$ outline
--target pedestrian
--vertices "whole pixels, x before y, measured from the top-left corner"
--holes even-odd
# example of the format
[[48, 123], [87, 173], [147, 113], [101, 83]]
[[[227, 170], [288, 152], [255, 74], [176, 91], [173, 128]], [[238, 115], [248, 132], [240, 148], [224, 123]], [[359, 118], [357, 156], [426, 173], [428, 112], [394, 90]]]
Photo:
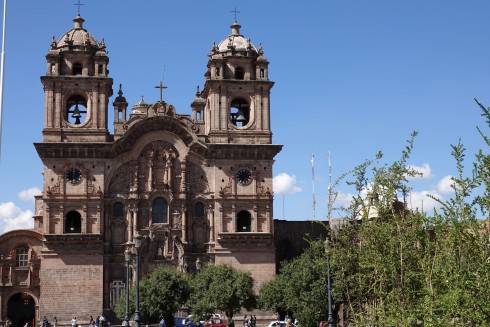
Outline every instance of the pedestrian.
[[248, 323], [247, 315], [245, 315], [243, 319], [243, 326], [246, 327], [247, 327]]
[[95, 323], [92, 315], [90, 315], [89, 326], [91, 327], [95, 327]]
[[99, 323], [100, 327], [106, 327], [106, 320], [103, 314], [102, 314], [99, 319]]
[[73, 317], [71, 321], [71, 326], [73, 327], [77, 327], [77, 318], [75, 317]]
[[45, 315], [43, 321], [42, 326], [45, 327], [49, 327], [49, 323], [47, 318]]
[[53, 323], [54, 327], [58, 327], [57, 319], [56, 315], [53, 319]]
[[98, 327], [99, 327], [100, 323], [100, 316], [96, 316], [98, 317], [95, 319], [95, 326]]
[[165, 320], [162, 316], [160, 322], [159, 327], [166, 327], [166, 325]]

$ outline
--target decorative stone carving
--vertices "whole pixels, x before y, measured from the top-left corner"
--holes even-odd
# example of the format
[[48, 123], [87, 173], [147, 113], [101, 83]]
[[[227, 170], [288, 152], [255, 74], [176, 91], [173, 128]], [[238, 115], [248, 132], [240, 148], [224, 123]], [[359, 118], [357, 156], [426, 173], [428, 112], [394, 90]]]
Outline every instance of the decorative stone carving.
[[179, 209], [174, 209], [172, 213], [172, 228], [175, 229], [181, 229], [182, 227], [182, 211]]

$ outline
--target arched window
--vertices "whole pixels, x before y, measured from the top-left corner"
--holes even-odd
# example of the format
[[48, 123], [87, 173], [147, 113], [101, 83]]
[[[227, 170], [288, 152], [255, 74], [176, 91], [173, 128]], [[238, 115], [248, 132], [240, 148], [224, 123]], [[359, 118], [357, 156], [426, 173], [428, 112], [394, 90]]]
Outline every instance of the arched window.
[[124, 216], [124, 206], [122, 202], [115, 202], [113, 208], [113, 218], [119, 218]]
[[205, 208], [203, 203], [202, 202], [198, 202], [195, 204], [194, 211], [194, 216], [204, 216], [205, 214]]
[[243, 100], [244, 99], [236, 98], [238, 99], [234, 99], [231, 103], [230, 114], [230, 119], [233, 124], [240, 127], [244, 126], [248, 124], [250, 119], [250, 107], [247, 101]]
[[29, 264], [29, 248], [26, 246], [21, 246], [16, 249], [16, 267], [27, 267]]
[[81, 216], [79, 212], [75, 211], [71, 211], [66, 215], [65, 228], [65, 233], [81, 233]]
[[168, 217], [167, 213], [168, 209], [168, 204], [166, 199], [162, 197], [158, 197], [153, 201], [152, 208], [152, 223], [167, 223], [168, 221], [167, 217]]
[[82, 75], [82, 64], [77, 62], [73, 64], [72, 73], [74, 75]]
[[241, 67], [237, 67], [235, 70], [235, 79], [242, 80], [244, 79], [244, 69]]
[[251, 214], [247, 211], [240, 211], [237, 216], [237, 227], [236, 231], [239, 232], [251, 232]]

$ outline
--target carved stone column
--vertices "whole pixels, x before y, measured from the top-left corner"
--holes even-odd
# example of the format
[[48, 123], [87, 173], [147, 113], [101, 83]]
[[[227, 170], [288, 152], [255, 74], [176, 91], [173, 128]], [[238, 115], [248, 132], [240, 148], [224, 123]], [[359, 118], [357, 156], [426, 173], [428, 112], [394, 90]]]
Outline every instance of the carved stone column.
[[182, 208], [182, 241], [183, 243], [187, 243], [187, 211], [185, 207], [183, 205]]
[[210, 234], [209, 236], [210, 242], [214, 242], [215, 239], [214, 236], [214, 214], [213, 206], [211, 204], [208, 206], [207, 213], [207, 217], [209, 222], [210, 230]]

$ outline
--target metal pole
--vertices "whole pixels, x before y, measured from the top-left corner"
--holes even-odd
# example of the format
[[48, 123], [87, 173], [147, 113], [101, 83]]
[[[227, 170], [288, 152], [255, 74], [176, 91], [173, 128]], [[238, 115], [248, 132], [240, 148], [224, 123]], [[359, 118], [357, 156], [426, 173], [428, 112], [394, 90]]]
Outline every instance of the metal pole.
[[7, 0], [4, 0], [3, 22], [2, 43], [2, 48], [0, 66], [0, 157], [1, 159], [1, 155], [2, 133], [2, 123], [3, 103], [3, 99], [4, 81], [4, 77], [5, 55], [5, 50], [6, 28], [6, 16], [7, 4]]
[[139, 307], [139, 248], [135, 246], [136, 250], [136, 273], [135, 271], [136, 285], [135, 304], [135, 311], [134, 318], [135, 322], [134, 327], [138, 327], [140, 326]]
[[126, 283], [125, 298], [126, 302], [125, 305], [126, 306], [125, 311], [126, 309], [125, 317], [125, 321], [124, 325], [127, 327], [129, 326], [129, 260], [126, 260]]
[[330, 255], [328, 252], [327, 257], [327, 283], [328, 303], [328, 327], [333, 327], [333, 319], [332, 306], [331, 287], [330, 267]]

